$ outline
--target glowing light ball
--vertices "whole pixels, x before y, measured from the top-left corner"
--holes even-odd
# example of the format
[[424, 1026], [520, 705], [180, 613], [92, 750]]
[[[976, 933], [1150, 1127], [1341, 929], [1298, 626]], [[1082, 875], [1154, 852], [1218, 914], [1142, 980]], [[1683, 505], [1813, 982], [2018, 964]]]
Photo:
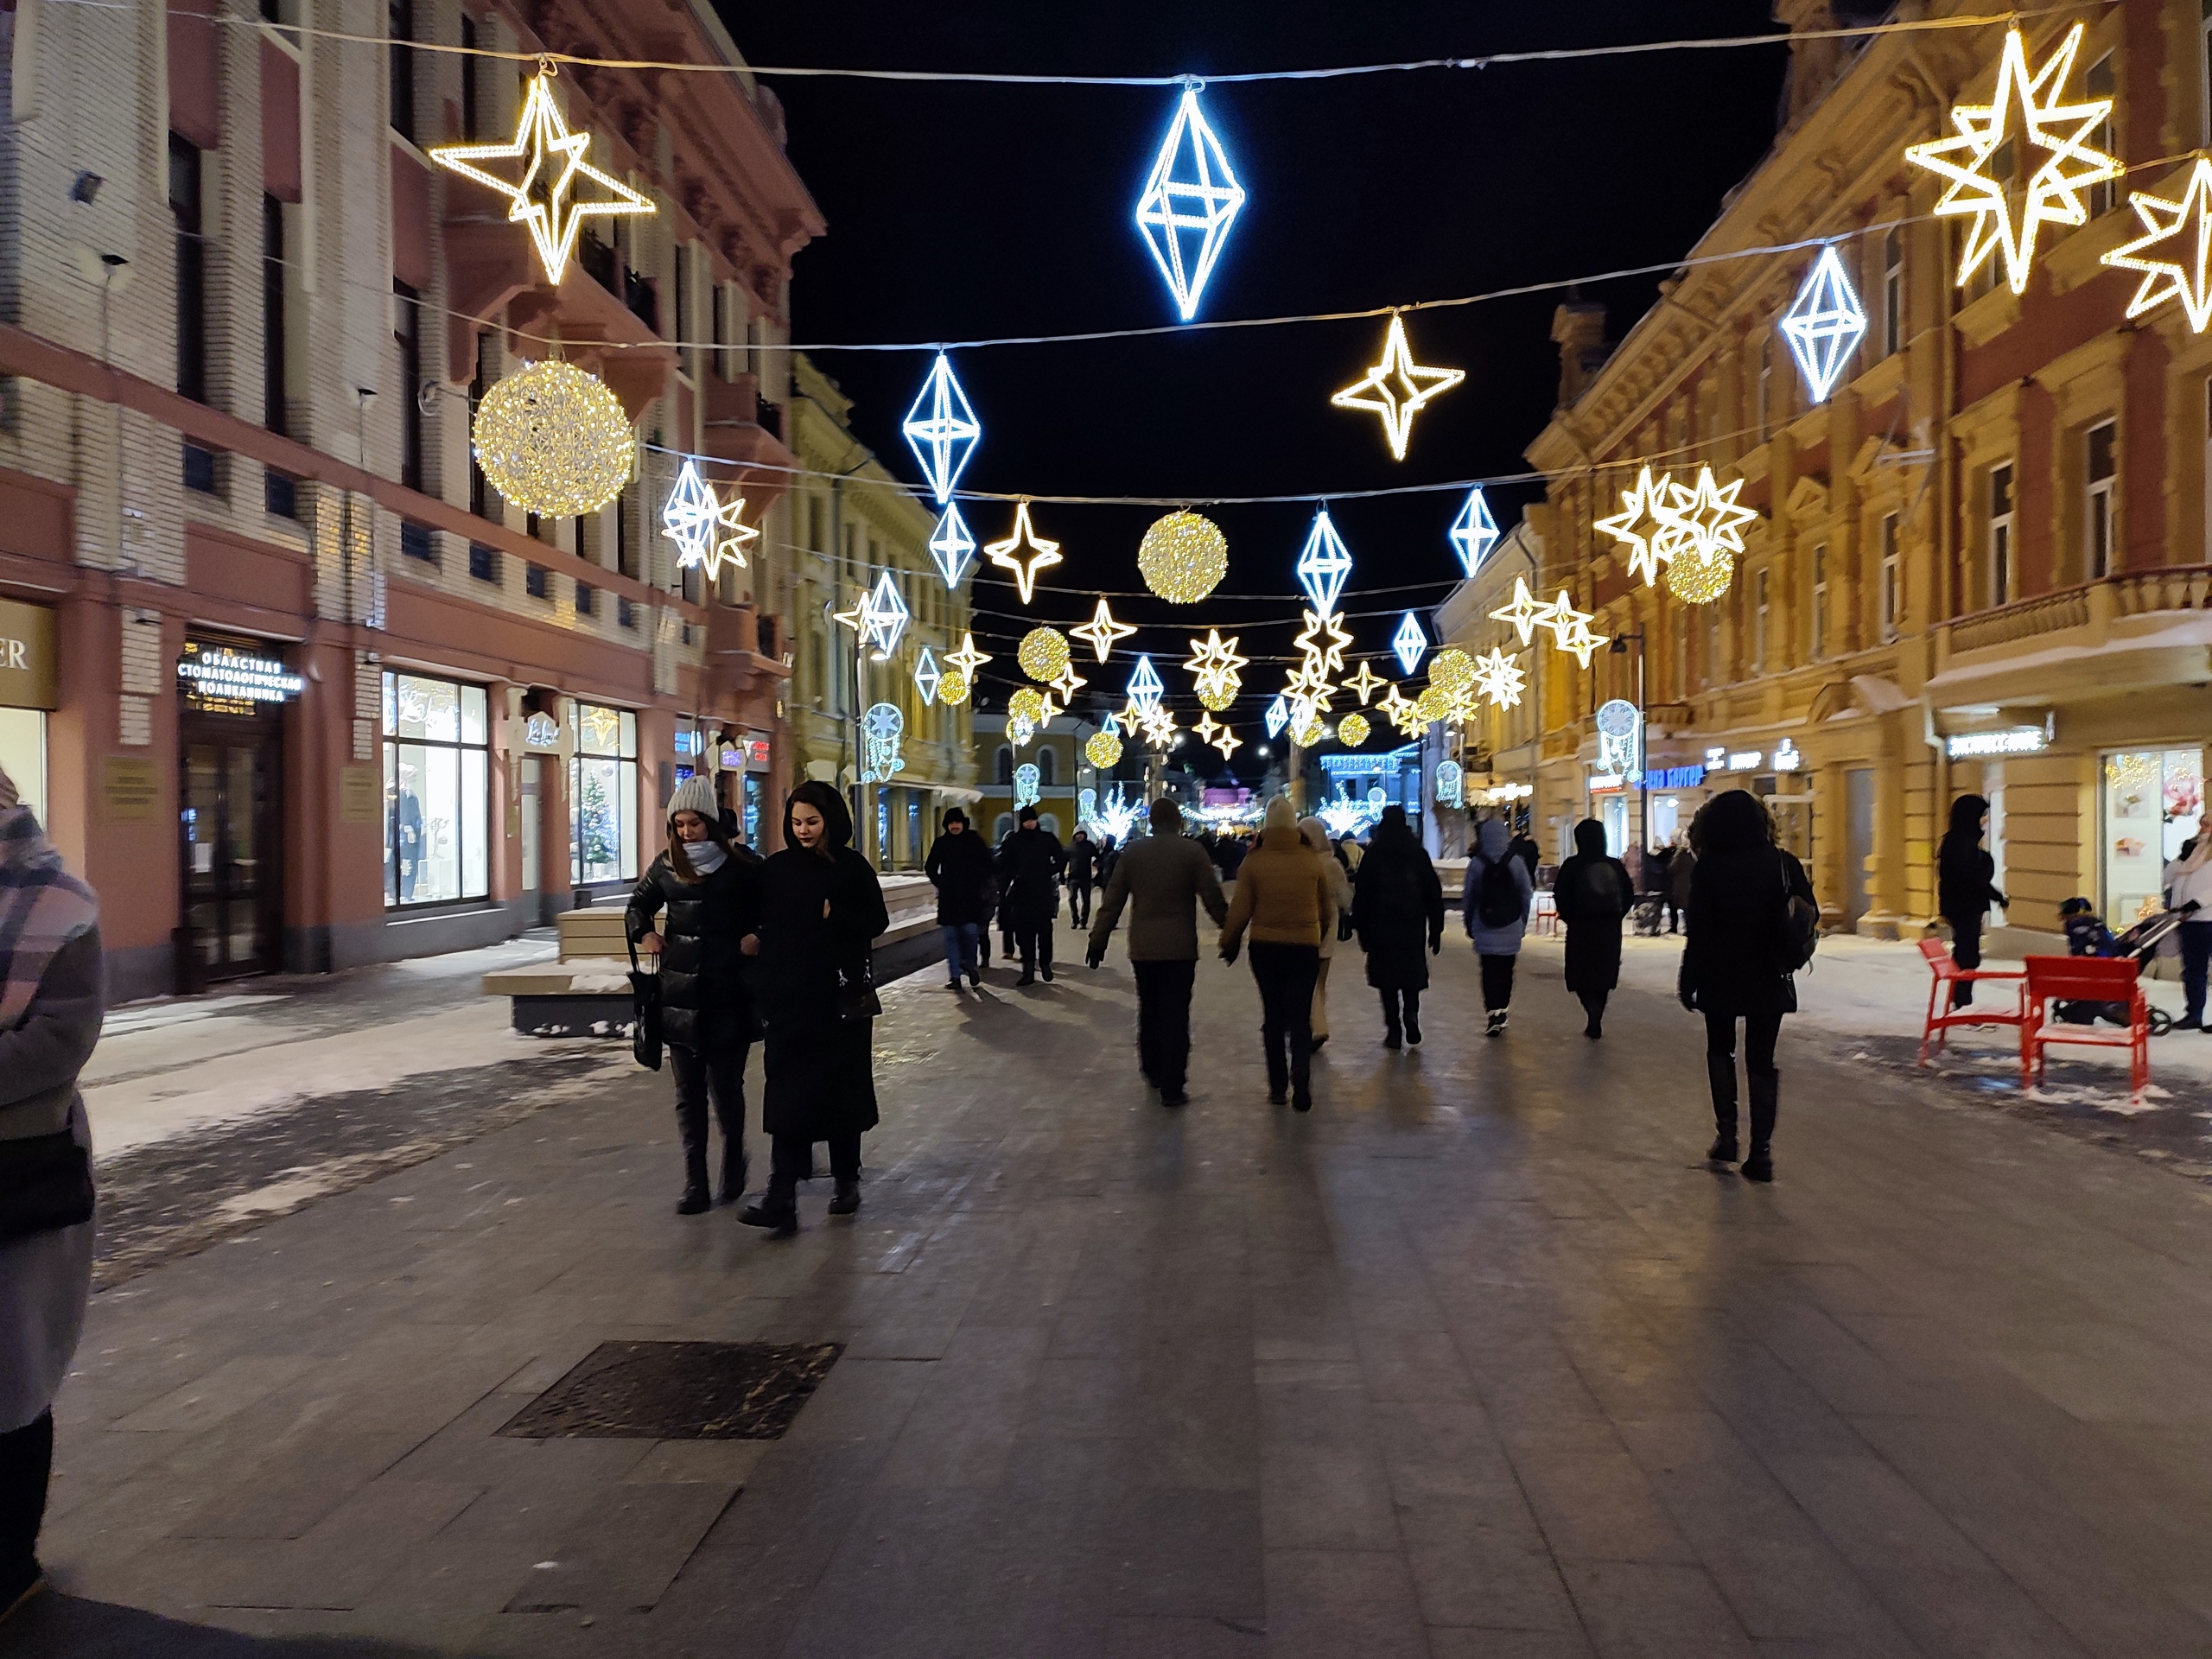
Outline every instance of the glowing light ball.
[[937, 688], [938, 700], [942, 703], [957, 706], [965, 703], [972, 691], [968, 677], [957, 669], [947, 668], [942, 671]]
[[1292, 734], [1294, 743], [1302, 748], [1313, 748], [1326, 740], [1330, 734], [1329, 723], [1316, 715], [1309, 715], [1306, 721], [1294, 728]]
[[1443, 687], [1432, 683], [1421, 691], [1414, 704], [1414, 715], [1421, 723], [1426, 724], [1444, 721], [1451, 717], [1454, 705], [1453, 695]]
[[1347, 715], [1338, 723], [1337, 730], [1338, 738], [1345, 747], [1356, 748], [1363, 745], [1370, 734], [1370, 724], [1366, 716], [1356, 713]]
[[[1045, 694], [1033, 685], [1026, 685], [1006, 700], [1007, 717], [1011, 720], [1027, 720], [1033, 727], [1045, 724]], [[941, 694], [944, 689], [941, 685], [938, 690]]]
[[1226, 575], [1228, 550], [1225, 536], [1211, 521], [1195, 512], [1179, 512], [1160, 518], [1147, 530], [1141, 543], [1138, 559], [1140, 571], [1151, 591], [1173, 603], [1191, 604], [1204, 601]]
[[1723, 550], [1701, 550], [1686, 548], [1679, 552], [1665, 569], [1667, 588], [1680, 600], [1688, 604], [1705, 604], [1715, 601], [1726, 593], [1732, 582], [1734, 563], [1732, 555]]
[[1122, 755], [1123, 745], [1120, 738], [1111, 734], [1102, 731], [1092, 735], [1086, 742], [1084, 753], [1091, 765], [1102, 770], [1108, 770], [1117, 765]]
[[494, 385], [483, 397], [473, 424], [473, 445], [478, 465], [504, 499], [527, 512], [557, 518], [594, 512], [617, 497], [632, 474], [633, 432], [620, 402], [601, 379], [571, 365], [550, 359], [527, 364]]
[[1478, 671], [1474, 660], [1464, 651], [1455, 647], [1449, 647], [1438, 652], [1430, 664], [1428, 678], [1431, 685], [1440, 687], [1448, 694], [1454, 694], [1475, 683]]
[[1070, 644], [1066, 637], [1055, 629], [1045, 626], [1032, 630], [1020, 640], [1016, 658], [1022, 670], [1033, 679], [1047, 684], [1060, 678], [1071, 666]]

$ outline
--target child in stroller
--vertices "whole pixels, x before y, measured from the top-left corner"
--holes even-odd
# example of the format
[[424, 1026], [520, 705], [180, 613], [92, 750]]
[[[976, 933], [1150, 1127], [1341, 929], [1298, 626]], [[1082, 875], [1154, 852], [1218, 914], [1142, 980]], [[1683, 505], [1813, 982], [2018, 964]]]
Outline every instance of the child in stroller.
[[[2087, 897], [2075, 896], [2063, 902], [2059, 912], [2071, 956], [2133, 959], [2145, 970], [2161, 944], [2185, 918], [2185, 910], [2166, 910], [2144, 919], [2114, 937]], [[2053, 1006], [2056, 1017], [2069, 1023], [2093, 1024], [2101, 1018], [2112, 1024], [2126, 1026], [2130, 1020], [2127, 1004], [2061, 1001]], [[2154, 1006], [2149, 1012], [2149, 1035], [2164, 1035], [2171, 1029], [2171, 1016]]]

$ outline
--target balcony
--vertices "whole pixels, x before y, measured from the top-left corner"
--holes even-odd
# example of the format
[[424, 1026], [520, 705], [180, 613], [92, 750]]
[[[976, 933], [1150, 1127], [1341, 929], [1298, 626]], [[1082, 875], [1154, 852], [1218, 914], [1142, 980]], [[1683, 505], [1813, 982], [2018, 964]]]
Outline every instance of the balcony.
[[2206, 648], [2212, 641], [2212, 565], [2169, 567], [2122, 574], [1957, 619], [1936, 628], [1933, 687], [1948, 693], [1972, 683], [2009, 696], [2033, 698], [2064, 692], [2063, 672], [2075, 664], [2105, 689], [2201, 679]]
[[726, 380], [710, 373], [703, 378], [707, 454], [738, 467], [737, 481], [748, 503], [747, 517], [764, 512], [789, 489], [798, 459], [781, 441], [781, 411], [760, 397], [758, 376], [745, 372]]
[[758, 697], [790, 676], [775, 649], [782, 631], [774, 614], [759, 613], [752, 604], [709, 607], [706, 652], [706, 694], [709, 707], [735, 712], [747, 700]]

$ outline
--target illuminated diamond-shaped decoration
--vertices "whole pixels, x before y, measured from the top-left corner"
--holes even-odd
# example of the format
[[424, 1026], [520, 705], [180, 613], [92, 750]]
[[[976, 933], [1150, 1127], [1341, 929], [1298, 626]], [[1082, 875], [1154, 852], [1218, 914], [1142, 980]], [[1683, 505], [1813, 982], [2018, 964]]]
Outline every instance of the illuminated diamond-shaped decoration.
[[1447, 536], [1460, 557], [1465, 573], [1471, 577], [1483, 559], [1501, 537], [1482, 487], [1472, 489]]
[[1418, 666], [1428, 646], [1427, 636], [1412, 613], [1405, 613], [1392, 641], [1392, 648], [1404, 674], [1411, 675]]
[[1171, 290], [1183, 321], [1195, 315], [1205, 287], [1246, 194], [1235, 178], [1224, 150], [1203, 115], [1197, 86], [1185, 87], [1135, 208], [1135, 222]]
[[1816, 404], [1828, 397], [1853, 351], [1867, 331], [1867, 319], [1844, 270], [1834, 245], [1824, 248], [1780, 324], [1807, 384], [1811, 401]]
[[1270, 740], [1277, 739], [1292, 717], [1287, 698], [1280, 693], [1265, 712], [1264, 721]]
[[687, 567], [704, 563], [715, 537], [720, 506], [714, 491], [701, 476], [694, 461], [686, 458], [664, 507], [661, 518], [663, 531], [679, 549], [679, 563]]
[[1125, 690], [1129, 699], [1141, 708], [1148, 709], [1157, 705], [1164, 691], [1164, 684], [1147, 654], [1139, 658], [1135, 667], [1126, 683]]
[[947, 504], [931, 535], [927, 546], [949, 588], [956, 588], [971, 567], [977, 544], [956, 504]]
[[903, 423], [902, 430], [921, 465], [936, 502], [942, 505], [950, 501], [954, 485], [980, 439], [981, 427], [945, 354], [938, 353], [925, 382]]
[[861, 617], [862, 636], [875, 644], [875, 660], [884, 660], [896, 649], [911, 614], [888, 569], [885, 569], [865, 602]]
[[1333, 614], [1354, 561], [1335, 529], [1325, 508], [1318, 511], [1294, 568], [1302, 588], [1313, 601], [1313, 608], [1325, 618]]
[[937, 699], [938, 688], [943, 677], [930, 649], [925, 645], [920, 653], [913, 675], [918, 690], [921, 692], [925, 706], [933, 705]]

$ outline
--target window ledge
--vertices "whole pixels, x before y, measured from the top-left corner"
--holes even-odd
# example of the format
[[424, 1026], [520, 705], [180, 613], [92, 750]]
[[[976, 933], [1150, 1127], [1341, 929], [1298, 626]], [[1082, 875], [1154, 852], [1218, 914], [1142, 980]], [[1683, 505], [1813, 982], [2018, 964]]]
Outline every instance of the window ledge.
[[1953, 324], [1971, 347], [1983, 346], [2018, 321], [2020, 312], [2020, 298], [2001, 280], [1990, 292], [1966, 305], [1953, 316]]

